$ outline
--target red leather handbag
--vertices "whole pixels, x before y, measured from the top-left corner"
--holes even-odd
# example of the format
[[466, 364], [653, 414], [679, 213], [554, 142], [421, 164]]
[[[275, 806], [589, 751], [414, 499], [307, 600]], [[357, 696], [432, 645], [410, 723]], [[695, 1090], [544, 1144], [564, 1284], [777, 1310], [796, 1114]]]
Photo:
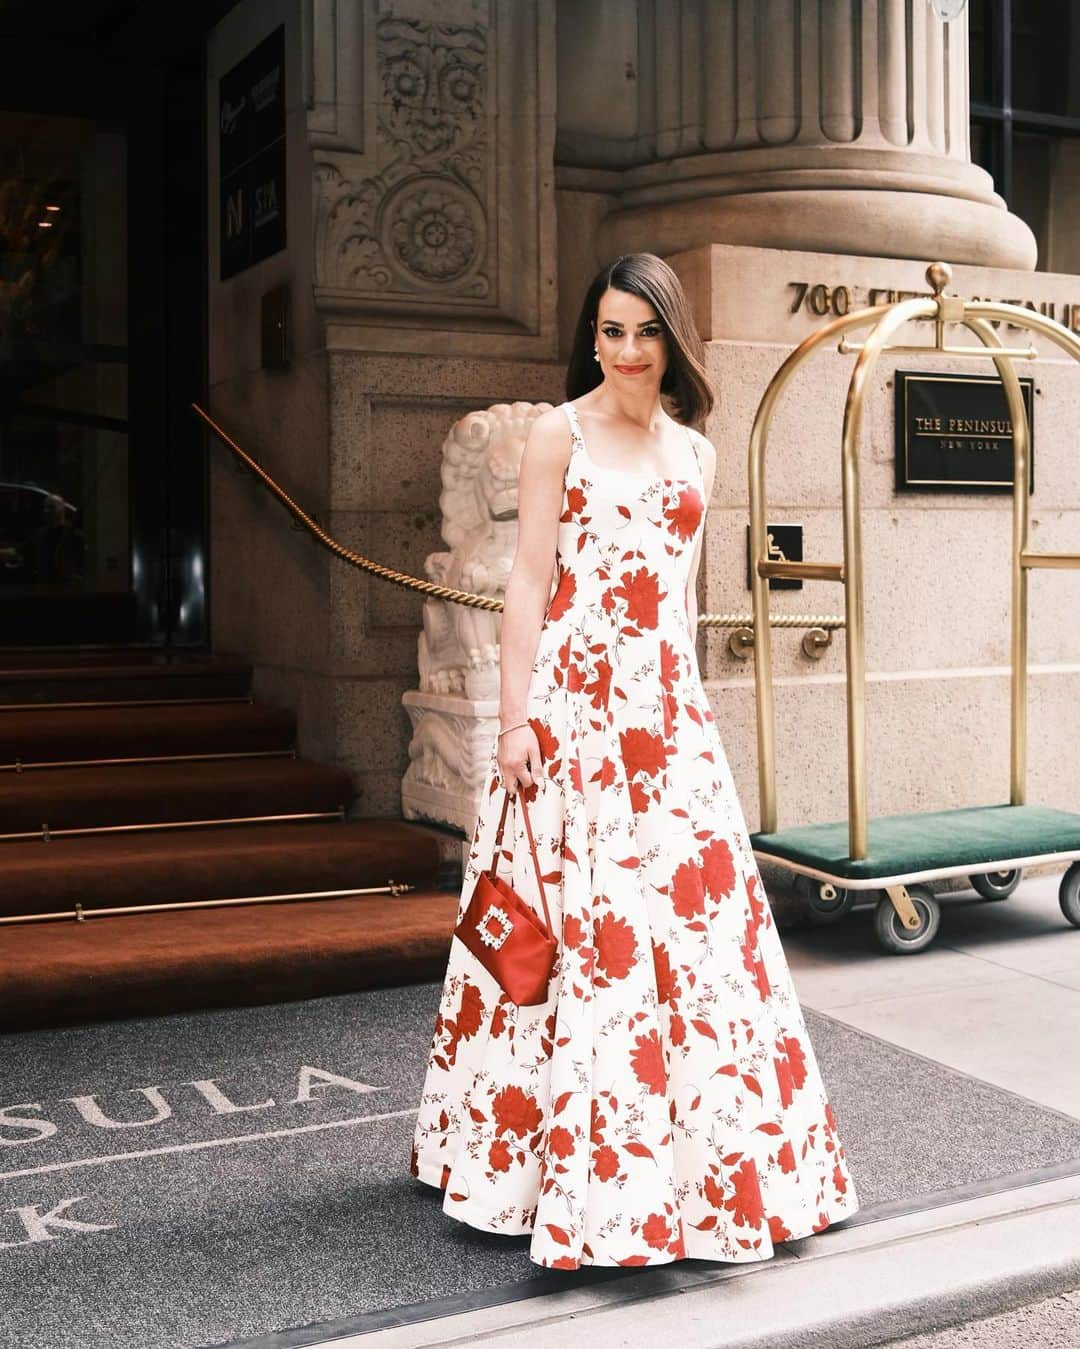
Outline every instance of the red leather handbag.
[[520, 1006], [542, 1005], [547, 1000], [550, 977], [557, 949], [546, 898], [543, 881], [524, 797], [520, 802], [546, 922], [496, 873], [496, 863], [511, 797], [507, 789], [497, 829], [490, 866], [486, 872], [481, 872], [466, 910], [454, 933], [490, 973], [514, 1003]]

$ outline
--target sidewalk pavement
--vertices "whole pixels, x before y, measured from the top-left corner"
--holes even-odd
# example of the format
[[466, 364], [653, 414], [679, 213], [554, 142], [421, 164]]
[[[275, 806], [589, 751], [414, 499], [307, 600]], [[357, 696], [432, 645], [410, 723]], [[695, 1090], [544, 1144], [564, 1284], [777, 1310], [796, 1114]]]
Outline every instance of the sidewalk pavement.
[[[480, 1343], [495, 1349], [528, 1341], [532, 1349], [642, 1345], [654, 1349], [785, 1349], [790, 1345], [861, 1349], [942, 1325], [983, 1317], [1080, 1286], [1080, 1158], [1073, 1153], [1038, 1169], [886, 1203], [859, 1212], [847, 1224], [783, 1246], [772, 1260], [748, 1266], [685, 1262], [558, 1293], [455, 1309], [438, 1304], [389, 1311], [354, 1335], [344, 1323], [323, 1339], [316, 1328], [280, 1337], [281, 1346], [332, 1345], [339, 1349], [417, 1349], [423, 1346]], [[888, 956], [876, 946], [867, 910], [858, 910], [834, 927], [785, 927], [782, 935], [800, 998], [806, 1007], [1076, 1121], [1080, 1119], [1080, 932], [1066, 923], [1057, 905], [1057, 874], [1027, 876], [1010, 900], [987, 903], [970, 892], [945, 896], [942, 929], [934, 946], [915, 957]], [[978, 1149], [978, 1119], [950, 1116], [946, 1107], [940, 1147]]]

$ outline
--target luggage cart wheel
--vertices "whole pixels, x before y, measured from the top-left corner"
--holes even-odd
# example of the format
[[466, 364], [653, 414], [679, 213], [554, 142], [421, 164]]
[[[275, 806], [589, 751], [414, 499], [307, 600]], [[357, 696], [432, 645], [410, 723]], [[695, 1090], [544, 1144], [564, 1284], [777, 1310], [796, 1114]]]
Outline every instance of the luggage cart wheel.
[[1073, 862], [1064, 874], [1059, 887], [1059, 902], [1063, 913], [1067, 920], [1075, 926], [1080, 927], [1080, 860]]
[[[914, 885], [889, 887], [876, 906], [874, 921], [877, 938], [884, 949], [895, 954], [915, 954], [929, 946], [936, 936], [940, 925], [940, 906], [928, 886]], [[889, 889], [905, 892], [908, 903], [918, 921], [918, 926], [907, 926], [898, 912], [889, 893]], [[903, 896], [898, 896], [904, 908]]]
[[855, 891], [836, 886], [829, 882], [800, 874], [796, 876], [794, 887], [796, 893], [802, 901], [809, 917], [815, 924], [826, 924], [839, 920], [854, 907]]
[[1022, 877], [1022, 871], [1018, 869], [974, 874], [969, 876], [970, 885], [986, 900], [998, 900], [1005, 899], [1015, 891]]

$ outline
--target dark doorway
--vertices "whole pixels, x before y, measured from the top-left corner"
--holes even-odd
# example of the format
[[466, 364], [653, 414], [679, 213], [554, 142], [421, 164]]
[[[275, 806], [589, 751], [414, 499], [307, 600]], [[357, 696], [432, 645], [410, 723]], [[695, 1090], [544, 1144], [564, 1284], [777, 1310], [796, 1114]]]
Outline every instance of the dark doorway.
[[205, 32], [230, 5], [161, 6], [100, 2], [39, 7], [23, 0], [5, 6], [0, 26], [0, 646], [140, 645], [201, 647], [206, 644], [206, 477], [203, 444], [188, 410], [206, 386], [206, 207]]

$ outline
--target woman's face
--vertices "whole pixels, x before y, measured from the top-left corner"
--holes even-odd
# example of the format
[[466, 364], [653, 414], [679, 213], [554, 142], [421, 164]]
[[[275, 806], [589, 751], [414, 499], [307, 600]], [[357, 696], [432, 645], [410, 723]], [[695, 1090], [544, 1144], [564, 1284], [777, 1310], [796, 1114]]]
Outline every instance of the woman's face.
[[637, 295], [609, 287], [600, 297], [597, 319], [594, 325], [595, 341], [604, 378], [627, 389], [648, 386], [657, 391], [667, 366], [667, 345], [663, 326], [651, 304]]

